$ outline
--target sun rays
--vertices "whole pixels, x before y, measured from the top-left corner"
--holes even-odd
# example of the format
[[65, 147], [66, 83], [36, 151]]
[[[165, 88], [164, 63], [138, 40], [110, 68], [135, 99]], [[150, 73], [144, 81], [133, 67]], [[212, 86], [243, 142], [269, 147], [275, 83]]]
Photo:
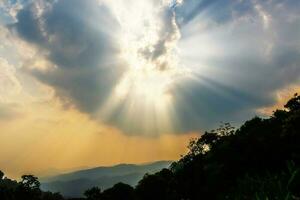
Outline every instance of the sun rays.
[[102, 115], [111, 116], [121, 107], [121, 111], [123, 118], [121, 123], [125, 126], [135, 123], [135, 128], [129, 128], [128, 130], [134, 132], [138, 131], [153, 134], [165, 132], [171, 132], [173, 128], [172, 119], [173, 102], [172, 89], [173, 84], [177, 82], [186, 72], [179, 64], [177, 53], [177, 43], [180, 38], [180, 33], [175, 18], [174, 6], [180, 2], [168, 1], [143, 1], [125, 2], [123, 1], [109, 2], [109, 7], [116, 16], [121, 28], [121, 33], [119, 40], [121, 51], [121, 57], [127, 65], [127, 70], [123, 75], [115, 87], [109, 99], [102, 109]]

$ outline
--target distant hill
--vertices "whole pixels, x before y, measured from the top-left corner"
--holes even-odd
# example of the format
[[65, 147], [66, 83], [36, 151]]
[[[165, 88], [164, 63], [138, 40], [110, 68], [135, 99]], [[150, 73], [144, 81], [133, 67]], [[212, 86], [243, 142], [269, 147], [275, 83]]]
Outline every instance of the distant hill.
[[77, 171], [56, 176], [43, 178], [41, 180], [41, 187], [43, 191], [59, 192], [63, 195], [67, 197], [78, 197], [82, 196], [83, 192], [89, 188], [96, 186], [100, 187], [102, 190], [111, 187], [118, 182], [122, 182], [130, 185], [135, 186], [138, 182], [143, 177], [145, 173], [155, 173], [159, 171], [164, 168], [168, 168], [173, 161], [159, 161], [151, 163], [138, 165], [134, 164], [121, 164], [113, 166], [107, 167], [99, 167]]

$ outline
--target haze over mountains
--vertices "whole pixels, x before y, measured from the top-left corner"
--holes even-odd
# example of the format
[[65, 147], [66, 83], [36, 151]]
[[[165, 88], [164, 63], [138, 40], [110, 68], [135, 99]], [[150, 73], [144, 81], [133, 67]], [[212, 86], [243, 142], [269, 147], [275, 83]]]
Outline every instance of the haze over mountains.
[[164, 168], [168, 168], [173, 161], [159, 161], [157, 162], [138, 165], [134, 164], [121, 164], [113, 166], [105, 167], [99, 167], [77, 171], [60, 175], [45, 178], [41, 179], [41, 187], [44, 191], [59, 192], [63, 195], [67, 197], [78, 197], [82, 196], [83, 192], [88, 189], [94, 186], [99, 186], [102, 190], [108, 188], [112, 187], [115, 183], [122, 182], [134, 186], [139, 182], [146, 173], [154, 173], [159, 171]]

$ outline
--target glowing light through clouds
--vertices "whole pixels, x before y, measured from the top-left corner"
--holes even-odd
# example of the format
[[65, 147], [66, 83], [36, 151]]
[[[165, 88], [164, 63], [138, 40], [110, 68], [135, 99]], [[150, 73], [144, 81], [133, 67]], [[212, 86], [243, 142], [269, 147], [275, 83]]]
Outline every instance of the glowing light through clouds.
[[[159, 135], [165, 133], [182, 133], [197, 132], [215, 127], [221, 120], [238, 123], [258, 113], [263, 108], [276, 104], [276, 94], [281, 90], [292, 85], [298, 85], [300, 56], [299, 37], [299, 3], [291, 0], [283, 1], [276, 0], [266, 1], [246, 0], [242, 1], [226, 0], [222, 1], [216, 0], [92, 0], [88, 1], [78, 0], [39, 0], [37, 1], [0, 1], [0, 9], [4, 13], [2, 17], [3, 25], [2, 29], [32, 49], [33, 55], [25, 58], [20, 56], [19, 62], [22, 73], [53, 89], [55, 96], [67, 107], [71, 107], [99, 122], [113, 126], [130, 135]], [[10, 53], [2, 63], [11, 63], [15, 62]], [[21, 74], [13, 65], [11, 74]], [[10, 77], [13, 82], [20, 82], [16, 77]], [[20, 84], [20, 88], [25, 86]]]
[[30, 172], [37, 175], [51, 167], [65, 169], [81, 166], [89, 166], [110, 165], [122, 162], [137, 163], [159, 160], [177, 160], [185, 151], [188, 140], [206, 130], [214, 129], [222, 121], [240, 123], [256, 115], [263, 116], [280, 106], [300, 88], [300, 0], [270, 0], [266, 1], [250, 0], [0, 0], [0, 146], [3, 147], [0, 152], [2, 170], [16, 176]]
[[160, 1], [149, 1], [145, 0], [137, 1], [120, 1], [109, 1], [108, 5], [116, 16], [121, 28], [120, 42], [122, 59], [127, 63], [128, 69], [117, 84], [108, 101], [103, 107], [104, 116], [110, 115], [115, 112], [115, 109], [122, 104], [125, 108], [123, 115], [124, 124], [132, 124], [137, 123], [137, 130], [132, 129], [128, 131], [138, 132], [136, 131], [152, 134], [174, 131], [172, 122], [174, 119], [172, 114], [173, 106], [173, 96], [171, 90], [174, 83], [187, 74], [188, 70], [179, 65], [177, 50], [177, 43], [180, 38], [180, 34], [178, 26], [176, 22], [176, 17], [174, 9], [180, 2]]

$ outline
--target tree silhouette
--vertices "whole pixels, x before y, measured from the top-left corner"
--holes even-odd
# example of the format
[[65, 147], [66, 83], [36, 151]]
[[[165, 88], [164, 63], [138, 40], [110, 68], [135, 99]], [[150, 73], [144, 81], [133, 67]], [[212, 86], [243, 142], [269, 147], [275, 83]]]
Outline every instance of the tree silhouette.
[[29, 189], [34, 190], [39, 190], [40, 186], [40, 182], [38, 181], [38, 177], [37, 177], [33, 175], [24, 175], [20, 178], [22, 178], [21, 182], [23, 186]]
[[5, 177], [4, 179], [4, 173], [1, 173], [2, 178], [0, 180], [0, 199], [3, 200], [64, 200], [64, 199], [59, 193], [43, 192], [40, 189], [40, 183], [38, 180], [38, 178], [32, 175], [23, 175], [22, 178], [20, 182], [15, 181]]
[[290, 111], [296, 111], [300, 110], [300, 96], [296, 93], [292, 99], [290, 99], [284, 107], [288, 109]]
[[0, 179], [1, 181], [4, 177], [4, 174], [0, 169]]
[[159, 172], [151, 175], [152, 174], [146, 174], [142, 180], [140, 181], [136, 187], [136, 192], [139, 199], [147, 200], [156, 199], [172, 200], [179, 199], [179, 195], [177, 193], [177, 184], [173, 172], [168, 169], [164, 169]]
[[84, 193], [85, 197], [89, 200], [96, 200], [100, 199], [101, 195], [101, 189], [97, 187], [92, 187], [92, 188], [85, 191]]
[[134, 188], [131, 186], [127, 184], [122, 183], [118, 183], [113, 186], [113, 187], [106, 190], [102, 193], [102, 199], [105, 200], [135, 200], [136, 198], [134, 192]]

